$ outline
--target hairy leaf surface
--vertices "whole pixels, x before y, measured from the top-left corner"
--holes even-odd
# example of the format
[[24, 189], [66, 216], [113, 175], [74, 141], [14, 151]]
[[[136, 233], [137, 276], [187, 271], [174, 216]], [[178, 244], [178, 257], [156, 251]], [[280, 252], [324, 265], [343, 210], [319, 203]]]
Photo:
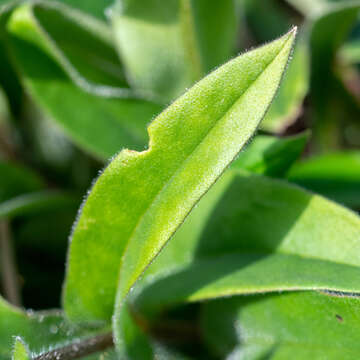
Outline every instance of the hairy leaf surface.
[[88, 337], [99, 332], [104, 332], [104, 329], [97, 330], [95, 329], [79, 329], [70, 324], [65, 318], [61, 312], [54, 311], [50, 312], [41, 312], [37, 313], [31, 312], [26, 313], [12, 306], [0, 297], [0, 360], [7, 360], [11, 358], [11, 351], [14, 341], [14, 337], [19, 336], [28, 346], [32, 354], [39, 354], [67, 344], [75, 343], [80, 340]]
[[26, 345], [22, 340], [21, 338], [17, 337], [15, 340], [15, 341], [12, 358], [14, 360], [30, 360], [30, 358], [28, 350]]
[[[97, 181], [84, 205], [72, 236], [64, 299], [65, 309], [71, 318], [79, 320], [95, 319], [108, 321], [113, 313], [115, 293], [118, 286], [118, 310], [135, 282], [173, 234], [196, 203], [218, 178], [253, 134], [264, 115], [275, 93], [288, 60], [295, 34], [293, 30], [281, 38], [267, 45], [247, 53], [229, 62], [202, 80], [158, 116], [148, 129], [150, 137], [149, 149], [140, 153], [125, 149], [114, 159]], [[118, 285], [119, 270], [121, 280]]]

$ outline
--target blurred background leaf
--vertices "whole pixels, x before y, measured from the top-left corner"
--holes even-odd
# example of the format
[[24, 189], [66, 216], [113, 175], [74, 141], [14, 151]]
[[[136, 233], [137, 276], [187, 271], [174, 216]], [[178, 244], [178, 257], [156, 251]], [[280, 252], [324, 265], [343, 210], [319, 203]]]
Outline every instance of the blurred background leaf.
[[[357, 314], [358, 298], [348, 293], [300, 292], [249, 296], [184, 305], [190, 299], [226, 291], [250, 293], [264, 289], [277, 291], [296, 284], [304, 289], [323, 287], [357, 292], [358, 217], [315, 193], [360, 212], [360, 111], [360, 2], [348, 0], [229, 0], [217, 2], [202, 0], [137, 1], [131, 0], [38, 0], [34, 1], [0, 0], [0, 227], [14, 256], [14, 277], [21, 305], [38, 310], [59, 307], [69, 235], [84, 195], [107, 161], [124, 148], [143, 151], [148, 143], [147, 125], [162, 110], [196, 81], [237, 54], [280, 36], [295, 24], [300, 26], [300, 36], [284, 79], [256, 137], [237, 158], [225, 175], [201, 201], [165, 249], [147, 270], [141, 283], [134, 290], [122, 323], [126, 352], [138, 360], [156, 358], [177, 359], [261, 358], [278, 359], [299, 358], [354, 359], [358, 357]], [[63, 331], [71, 328], [61, 313], [27, 314], [0, 300], [0, 359], [10, 359], [15, 335], [19, 335], [33, 354], [59, 345], [95, 329]], [[116, 359], [115, 351], [107, 351], [90, 358]], [[0, 291], [4, 296], [6, 284], [0, 280]], [[18, 340], [19, 354], [23, 354], [22, 343]], [[0, 275], [5, 275], [2, 261]]]

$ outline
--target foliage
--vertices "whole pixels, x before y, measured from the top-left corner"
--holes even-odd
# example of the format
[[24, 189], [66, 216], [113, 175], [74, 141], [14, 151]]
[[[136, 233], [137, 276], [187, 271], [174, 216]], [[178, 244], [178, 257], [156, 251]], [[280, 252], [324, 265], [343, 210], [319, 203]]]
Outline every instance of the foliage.
[[291, 1], [231, 0], [217, 1], [197, 0], [108, 0], [100, 2], [67, 0], [0, 0], [0, 295], [0, 360], [139, 359], [355, 359], [360, 355], [358, 323], [360, 259], [360, 195], [359, 22], [360, 1], [341, 0]]

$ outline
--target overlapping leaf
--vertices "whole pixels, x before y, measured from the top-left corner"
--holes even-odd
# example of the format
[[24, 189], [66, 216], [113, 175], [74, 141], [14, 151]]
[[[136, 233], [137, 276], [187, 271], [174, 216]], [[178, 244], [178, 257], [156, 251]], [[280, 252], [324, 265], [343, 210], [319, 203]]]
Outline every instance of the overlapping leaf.
[[284, 131], [289, 125], [291, 125], [302, 112], [302, 104], [309, 88], [309, 79], [310, 55], [304, 36], [298, 42], [295, 48], [293, 59], [290, 64], [278, 93], [271, 107], [262, 124], [262, 129], [276, 133]]
[[360, 209], [360, 153], [356, 151], [348, 151], [329, 154], [313, 157], [296, 165], [290, 172], [288, 176], [289, 180], [299, 184], [309, 189], [322, 194], [340, 203], [356, 209]]
[[[125, 146], [142, 149], [146, 140], [145, 125], [159, 112], [161, 107], [148, 101], [138, 99], [136, 94], [131, 95], [128, 88], [114, 87], [114, 79], [122, 76], [120, 66], [117, 62], [116, 54], [109, 43], [109, 39], [103, 25], [93, 26], [94, 20], [89, 20], [77, 14], [74, 19], [72, 13], [57, 6], [49, 6], [45, 1], [38, 4], [24, 5], [14, 11], [7, 25], [10, 36], [10, 43], [15, 63], [25, 86], [35, 101], [77, 144], [101, 158], [109, 158]], [[61, 38], [59, 34], [58, 25], [61, 25]], [[119, 84], [123, 84], [121, 78]]]
[[160, 115], [149, 127], [150, 145], [149, 149], [141, 153], [125, 150], [116, 157], [96, 182], [83, 208], [72, 237], [64, 301], [66, 311], [72, 318], [80, 320], [93, 319], [109, 320], [112, 315], [119, 271], [121, 275], [118, 293], [118, 308], [137, 279], [169, 239], [195, 204], [220, 175], [255, 131], [275, 93], [288, 59], [294, 39], [294, 32], [292, 31], [280, 39], [237, 58], [223, 66], [201, 81]]
[[[347, 292], [360, 292], [359, 284], [357, 280], [360, 273], [359, 263], [360, 239], [360, 218], [354, 213], [319, 196], [308, 193], [301, 189], [277, 180], [229, 172], [210, 190], [167, 248], [163, 252], [149, 269], [153, 276], [143, 280], [150, 284], [137, 301], [138, 306], [149, 309], [189, 301], [196, 301], [229, 295], [302, 289], [328, 289]], [[178, 255], [174, 250], [176, 242]]]
[[60, 312], [53, 312], [35, 313], [31, 312], [25, 313], [20, 310], [13, 307], [0, 298], [0, 360], [7, 360], [11, 358], [11, 350], [13, 346], [14, 337], [19, 336], [28, 346], [32, 354], [39, 354], [67, 344], [75, 343], [94, 334], [104, 332], [104, 329], [97, 330], [95, 329], [79, 329], [70, 324]]
[[[300, 135], [286, 138], [278, 138], [270, 136], [264, 136], [258, 135], [250, 145], [239, 156], [232, 164], [230, 168], [237, 169], [245, 169], [257, 173], [267, 174], [273, 176], [283, 176], [292, 164], [300, 155], [305, 145], [308, 135], [305, 133]], [[173, 240], [167, 245], [164, 256], [160, 255], [155, 261], [145, 274], [144, 277], [151, 276], [159, 272], [163, 273], [170, 271], [180, 262], [193, 254], [195, 248], [189, 245], [192, 240], [195, 247], [198, 231], [198, 224], [194, 218], [201, 222], [207, 220], [207, 216], [200, 214], [196, 215], [197, 211], [195, 208], [195, 214], [190, 216], [174, 236]], [[118, 322], [118, 326], [121, 326], [121, 330], [124, 334], [124, 352], [131, 358], [135, 358], [145, 360], [153, 358], [154, 353], [158, 353], [158, 347], [151, 343], [144, 333], [134, 321], [131, 313], [122, 311], [122, 317]], [[205, 197], [203, 201], [207, 202], [210, 197], [215, 198], [213, 189]], [[217, 196], [221, 196], [221, 190]]]
[[166, 101], [171, 100], [181, 94], [184, 90], [211, 70], [228, 60], [232, 55], [236, 37], [236, 15], [234, 2], [230, 0], [211, 2], [204, 0], [169, 0], [165, 2], [157, 0], [150, 0], [140, 3], [135, 0], [118, 0], [112, 14], [112, 18], [120, 54], [128, 72], [130, 81], [136, 88], [153, 93]]
[[232, 163], [231, 168], [243, 169], [253, 173], [277, 177], [283, 177], [288, 171], [293, 164], [299, 157], [303, 151], [307, 141], [309, 138], [309, 133], [305, 132], [304, 133], [294, 136], [279, 138], [272, 136], [260, 135], [256, 136], [252, 143], [247, 147], [245, 151], [241, 152], [236, 160]]
[[307, 292], [280, 294], [245, 297], [236, 297], [231, 299], [214, 301], [206, 304], [202, 316], [202, 327], [204, 336], [209, 346], [222, 358], [236, 359], [245, 358], [249, 360], [256, 359], [282, 360], [293, 359], [327, 359], [331, 360], [342, 359], [351, 360], [357, 358], [360, 350], [359, 343], [359, 298], [343, 297], [341, 295]]

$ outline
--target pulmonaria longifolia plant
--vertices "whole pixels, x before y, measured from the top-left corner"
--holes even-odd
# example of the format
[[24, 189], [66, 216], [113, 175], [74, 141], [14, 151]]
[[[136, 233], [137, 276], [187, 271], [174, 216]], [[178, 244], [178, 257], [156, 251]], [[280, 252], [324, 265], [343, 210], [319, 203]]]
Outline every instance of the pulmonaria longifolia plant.
[[294, 0], [103, 0], [0, 0], [0, 293], [0, 360], [149, 359], [356, 359], [360, 357], [360, 201], [360, 104], [359, 87], [360, 42], [358, 17], [360, 1]]

